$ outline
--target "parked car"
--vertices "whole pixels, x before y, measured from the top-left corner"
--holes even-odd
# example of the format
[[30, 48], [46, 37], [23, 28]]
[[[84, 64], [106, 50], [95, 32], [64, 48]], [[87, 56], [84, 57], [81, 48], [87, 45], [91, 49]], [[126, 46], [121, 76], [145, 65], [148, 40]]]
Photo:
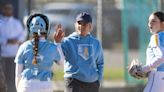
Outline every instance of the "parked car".
[[61, 24], [62, 24], [66, 34], [66, 36], [74, 31], [74, 24], [77, 14], [79, 14], [79, 13], [84, 11], [90, 13], [93, 18], [93, 22], [95, 26], [96, 22], [96, 9], [95, 5], [91, 4], [81, 3], [49, 3], [45, 5], [44, 5], [42, 9], [42, 12], [46, 15], [47, 15], [50, 20], [50, 25], [51, 23], [50, 30], [50, 39], [52, 39], [53, 32], [55, 31], [55, 25], [60, 23]]

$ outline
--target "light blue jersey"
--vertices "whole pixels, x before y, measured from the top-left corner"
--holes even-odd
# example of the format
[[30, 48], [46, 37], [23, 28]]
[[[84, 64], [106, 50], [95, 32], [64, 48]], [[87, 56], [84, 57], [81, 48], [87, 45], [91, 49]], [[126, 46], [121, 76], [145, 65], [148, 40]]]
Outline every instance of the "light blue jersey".
[[67, 78], [75, 78], [81, 81], [86, 82], [93, 82], [97, 80], [102, 81], [103, 75], [103, 66], [104, 64], [103, 51], [102, 47], [97, 39], [96, 39], [90, 34], [84, 37], [81, 36], [75, 32], [69, 36], [64, 39], [62, 43], [62, 49], [65, 56], [64, 67], [64, 71], [65, 73], [64, 77]]
[[[153, 61], [152, 60], [159, 56], [163, 56], [164, 50], [164, 32], [162, 32], [164, 31], [160, 32], [157, 34], [153, 34], [151, 37], [150, 42], [148, 46], [147, 50], [146, 54], [147, 52], [147, 62], [145, 63], [149, 64]], [[164, 71], [164, 64], [161, 64], [161, 65], [157, 67], [157, 71]], [[161, 52], [163, 53], [159, 53], [159, 52], [157, 49], [157, 47], [160, 48], [161, 51], [160, 52]]]
[[46, 40], [43, 42], [40, 41], [38, 45], [38, 55], [37, 57], [38, 63], [37, 65], [33, 65], [32, 62], [34, 56], [33, 51], [33, 44], [32, 46], [33, 41], [27, 41], [21, 45], [18, 51], [15, 59], [15, 63], [19, 64], [23, 64], [24, 69], [23, 70], [22, 74], [23, 78], [26, 78], [27, 80], [34, 79], [38, 79], [42, 81], [46, 81], [51, 79], [52, 77], [52, 71], [51, 69], [54, 61], [56, 61], [56, 62], [60, 60], [60, 58], [61, 58], [57, 49], [57, 46], [53, 43]]

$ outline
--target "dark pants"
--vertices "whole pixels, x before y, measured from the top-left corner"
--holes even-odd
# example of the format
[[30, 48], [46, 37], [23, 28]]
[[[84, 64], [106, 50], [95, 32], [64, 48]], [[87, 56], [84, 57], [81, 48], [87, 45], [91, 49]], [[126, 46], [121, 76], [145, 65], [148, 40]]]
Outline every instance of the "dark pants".
[[15, 81], [15, 68], [14, 57], [10, 58], [2, 58], [2, 63], [5, 76], [7, 85], [7, 92], [16, 92]]
[[7, 92], [6, 89], [7, 88], [0, 88], [0, 92]]
[[92, 83], [83, 82], [73, 78], [65, 78], [64, 82], [65, 80], [65, 87], [64, 92], [99, 92], [99, 84], [100, 86], [99, 81], [96, 81]]
[[2, 61], [0, 59], [0, 92], [8, 92], [6, 91], [7, 87], [4, 73], [2, 66]]

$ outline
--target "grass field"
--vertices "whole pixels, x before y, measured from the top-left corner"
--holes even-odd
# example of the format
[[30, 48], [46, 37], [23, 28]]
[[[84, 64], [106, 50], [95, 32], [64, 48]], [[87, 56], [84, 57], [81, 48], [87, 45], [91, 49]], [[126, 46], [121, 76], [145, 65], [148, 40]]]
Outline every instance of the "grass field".
[[[124, 71], [121, 67], [120, 69], [118, 68], [114, 68], [110, 69], [104, 68], [104, 80], [124, 80]], [[54, 71], [54, 75], [53, 79], [56, 80], [63, 80], [63, 76], [64, 74], [62, 69], [59, 69]]]
[[110, 69], [104, 68], [104, 80], [123, 80], [124, 78], [124, 70], [121, 68], [114, 68]]

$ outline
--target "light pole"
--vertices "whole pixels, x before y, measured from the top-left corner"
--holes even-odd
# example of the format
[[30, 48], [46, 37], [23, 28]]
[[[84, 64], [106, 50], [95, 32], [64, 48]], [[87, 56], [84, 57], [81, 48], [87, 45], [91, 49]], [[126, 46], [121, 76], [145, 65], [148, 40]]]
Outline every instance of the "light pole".
[[99, 40], [101, 44], [102, 42], [102, 0], [97, 0], [97, 37]]

